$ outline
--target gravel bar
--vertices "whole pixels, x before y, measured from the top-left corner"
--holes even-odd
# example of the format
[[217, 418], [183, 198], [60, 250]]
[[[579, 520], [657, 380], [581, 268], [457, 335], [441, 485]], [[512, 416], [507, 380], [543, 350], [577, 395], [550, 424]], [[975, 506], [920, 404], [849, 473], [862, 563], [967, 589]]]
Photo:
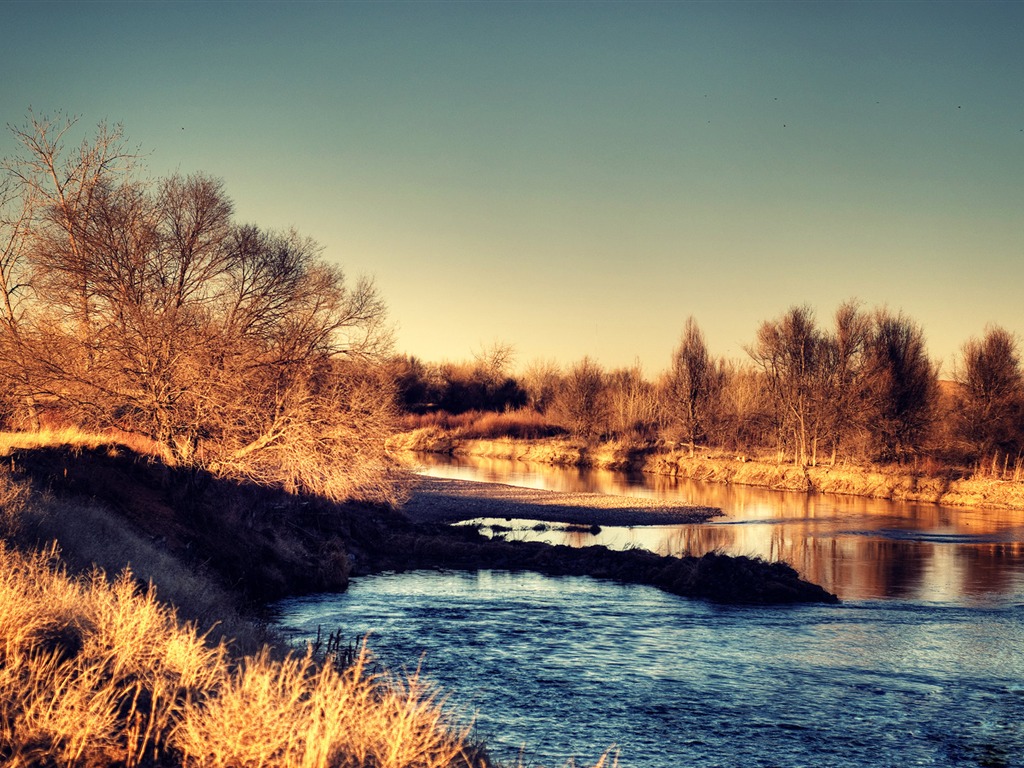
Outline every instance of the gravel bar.
[[561, 492], [520, 487], [502, 484], [419, 476], [412, 497], [402, 508], [412, 521], [418, 523], [450, 523], [479, 518], [523, 519], [584, 525], [617, 526], [631, 526], [700, 523], [723, 514], [720, 509], [667, 502], [663, 499], [588, 493]]

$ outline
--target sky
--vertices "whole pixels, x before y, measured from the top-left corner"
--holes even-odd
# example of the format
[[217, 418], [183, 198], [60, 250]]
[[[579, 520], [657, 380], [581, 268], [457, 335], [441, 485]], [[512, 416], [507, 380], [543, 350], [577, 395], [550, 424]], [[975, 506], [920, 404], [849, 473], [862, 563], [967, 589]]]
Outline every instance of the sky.
[[[398, 351], [430, 361], [463, 360], [497, 343], [513, 345], [519, 368], [541, 359], [567, 364], [588, 355], [609, 369], [640, 363], [650, 376], [666, 369], [688, 315], [698, 320], [713, 354], [742, 359], [759, 326], [795, 305], [810, 304], [823, 326], [847, 298], [903, 312], [922, 325], [930, 353], [948, 375], [960, 345], [992, 324], [1024, 333], [1024, 2], [983, 2], [202, 2], [0, 2], [0, 119], [23, 126], [30, 107], [36, 115], [77, 114], [83, 138], [102, 120], [120, 124], [154, 176], [201, 172], [223, 179], [239, 220], [310, 235], [349, 276], [371, 275], [388, 305]], [[16, 151], [8, 130], [0, 136], [0, 157]]]

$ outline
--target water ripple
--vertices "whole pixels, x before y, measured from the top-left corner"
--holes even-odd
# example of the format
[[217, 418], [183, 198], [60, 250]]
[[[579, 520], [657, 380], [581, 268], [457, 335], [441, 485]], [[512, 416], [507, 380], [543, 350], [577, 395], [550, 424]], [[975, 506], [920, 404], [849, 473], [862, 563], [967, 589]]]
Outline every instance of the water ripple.
[[356, 634], [371, 632], [371, 646], [389, 667], [416, 665], [452, 695], [451, 703], [467, 716], [476, 713], [476, 728], [500, 758], [513, 764], [525, 744], [527, 765], [561, 766], [572, 754], [585, 764], [616, 743], [622, 768], [662, 768], [690, 765], [753, 766], [1024, 766], [1024, 609], [1020, 606], [981, 608], [882, 601], [775, 609], [724, 608], [682, 600], [649, 588], [574, 578], [491, 572], [476, 574], [420, 572], [362, 578], [346, 594], [298, 599], [281, 604], [281, 625], [296, 638], [314, 636], [318, 624]]

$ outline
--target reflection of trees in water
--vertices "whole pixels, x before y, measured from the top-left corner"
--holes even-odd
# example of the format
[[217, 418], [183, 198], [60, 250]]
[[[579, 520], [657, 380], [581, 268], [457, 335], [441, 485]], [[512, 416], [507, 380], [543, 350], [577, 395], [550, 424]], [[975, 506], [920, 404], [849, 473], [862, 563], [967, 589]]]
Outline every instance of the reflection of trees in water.
[[[805, 578], [848, 598], [1009, 594], [1024, 582], [1024, 542], [982, 543], [914, 540], [915, 531], [952, 536], [986, 536], [1024, 525], [1024, 512], [1011, 510], [956, 509], [931, 504], [897, 502], [862, 497], [783, 492], [748, 486], [716, 484], [656, 475], [627, 476], [622, 473], [473, 457], [425, 457], [425, 463], [435, 466], [458, 466], [482, 480], [521, 483], [553, 490], [623, 495], [632, 493], [721, 508], [727, 516], [712, 524], [650, 529], [641, 527], [596, 538], [614, 547], [641, 546], [669, 555], [701, 554], [715, 550], [788, 562]], [[563, 542], [577, 547], [595, 544], [595, 538], [586, 532], [565, 532]]]
[[[848, 593], [884, 595], [903, 584], [900, 573], [886, 573], [878, 560], [879, 551], [870, 540], [851, 537], [842, 538], [814, 536], [810, 525], [796, 521], [783, 524], [762, 524], [685, 526], [672, 531], [664, 540], [660, 553], [678, 555], [692, 554], [697, 555], [716, 550], [738, 555], [758, 556], [768, 560], [787, 562], [809, 580], [841, 594]], [[906, 542], [887, 542], [898, 545]]]
[[874, 578], [866, 584], [873, 594], [887, 597], [902, 598], [910, 598], [919, 593], [928, 561], [934, 557], [934, 546], [921, 543], [881, 539], [874, 539], [860, 542], [860, 556], [858, 560], [868, 569], [867, 576]]
[[[788, 562], [806, 579], [846, 597], [872, 597], [915, 598], [932, 588], [953, 595], [1010, 594], [1024, 575], [1024, 542], [982, 544], [938, 543], [910, 540], [871, 538], [863, 536], [813, 536], [809, 526], [795, 522], [782, 525], [697, 525], [677, 527], [666, 534], [657, 547], [659, 553], [679, 556], [688, 554], [699, 555], [713, 551], [756, 556]], [[946, 547], [952, 547], [952, 559], [940, 556], [951, 551]]]
[[956, 560], [962, 572], [963, 591], [970, 594], [1008, 594], [1014, 586], [1014, 581], [1024, 575], [1024, 542], [1003, 542], [960, 546], [956, 549]]

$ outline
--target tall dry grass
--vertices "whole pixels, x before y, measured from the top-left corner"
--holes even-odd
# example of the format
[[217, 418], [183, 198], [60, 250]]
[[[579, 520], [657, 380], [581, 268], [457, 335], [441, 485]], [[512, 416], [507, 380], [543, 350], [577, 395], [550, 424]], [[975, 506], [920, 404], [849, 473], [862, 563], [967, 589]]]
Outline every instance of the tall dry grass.
[[158, 456], [162, 458], [168, 458], [166, 450], [153, 441], [141, 436], [118, 431], [102, 433], [86, 431], [74, 426], [48, 426], [36, 431], [0, 431], [0, 456], [8, 455], [12, 450], [62, 446], [69, 446], [77, 448], [94, 448], [106, 447], [110, 450], [116, 450], [121, 447], [142, 455]]
[[415, 676], [404, 680], [370, 672], [365, 650], [345, 669], [314, 661], [309, 654], [276, 660], [266, 650], [234, 663], [221, 644], [210, 646], [192, 624], [179, 622], [174, 610], [157, 601], [153, 588], [141, 589], [129, 571], [110, 583], [100, 570], [77, 580], [61, 570], [55, 548], [24, 556], [0, 544], [0, 763], [13, 768], [32, 766], [137, 766], [158, 765], [305, 768], [439, 768], [472, 764], [464, 730], [455, 729], [431, 690]]
[[0, 538], [19, 543], [24, 548], [57, 545], [60, 549], [62, 562], [76, 572], [86, 572], [95, 567], [111, 572], [118, 572], [128, 566], [142, 582], [158, 584], [162, 597], [176, 606], [179, 613], [205, 630], [210, 629], [217, 638], [229, 640], [235, 650], [254, 651], [267, 641], [267, 632], [242, 615], [236, 598], [228, 592], [209, 574], [176, 558], [156, 542], [134, 530], [125, 520], [101, 504], [58, 498], [51, 494], [32, 491], [28, 480], [15, 478], [5, 467], [0, 466]]
[[520, 409], [506, 412], [472, 411], [456, 414], [439, 411], [423, 414], [405, 414], [398, 424], [400, 431], [409, 432], [420, 429], [436, 429], [451, 433], [451, 437], [459, 439], [497, 439], [506, 437], [520, 439], [540, 439], [565, 435], [566, 429], [533, 409]]

